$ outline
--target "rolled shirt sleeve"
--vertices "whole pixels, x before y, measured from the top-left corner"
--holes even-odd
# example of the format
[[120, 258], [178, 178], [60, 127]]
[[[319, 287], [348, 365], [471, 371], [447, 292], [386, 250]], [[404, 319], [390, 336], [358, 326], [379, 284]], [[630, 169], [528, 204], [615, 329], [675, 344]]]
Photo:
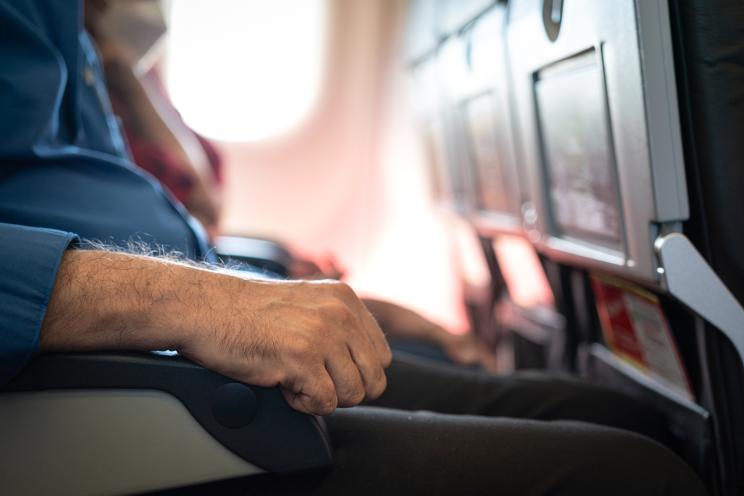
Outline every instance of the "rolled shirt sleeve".
[[39, 339], [41, 327], [64, 252], [76, 238], [75, 234], [55, 230], [0, 223], [0, 384], [4, 384], [17, 374], [39, 350]]

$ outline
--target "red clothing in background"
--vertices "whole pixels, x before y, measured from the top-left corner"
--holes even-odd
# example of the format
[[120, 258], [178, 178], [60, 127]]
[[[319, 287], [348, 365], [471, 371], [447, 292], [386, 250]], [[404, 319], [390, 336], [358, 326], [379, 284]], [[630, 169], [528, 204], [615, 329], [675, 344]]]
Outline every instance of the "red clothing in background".
[[[177, 155], [150, 140], [148, 136], [144, 136], [133, 131], [126, 121], [122, 119], [123, 131], [131, 151], [133, 160], [138, 166], [147, 171], [160, 181], [180, 202], [185, 203], [189, 197], [194, 185], [194, 181]], [[218, 150], [212, 143], [189, 128], [201, 144], [212, 170], [214, 180], [218, 185], [222, 185], [222, 160]], [[153, 72], [147, 76], [154, 85], [163, 101], [172, 107], [174, 113], [179, 114], [172, 104], [158, 75]], [[114, 112], [121, 117], [127, 115], [125, 110], [126, 102], [121, 101], [115, 94], [111, 94], [111, 100]], [[183, 127], [188, 127], [184, 122]]]

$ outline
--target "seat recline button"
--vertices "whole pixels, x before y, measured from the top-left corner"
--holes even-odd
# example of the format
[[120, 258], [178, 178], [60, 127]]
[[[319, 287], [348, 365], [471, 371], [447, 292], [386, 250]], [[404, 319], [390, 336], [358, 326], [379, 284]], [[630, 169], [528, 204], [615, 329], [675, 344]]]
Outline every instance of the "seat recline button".
[[233, 382], [221, 386], [215, 390], [212, 407], [214, 417], [218, 423], [227, 428], [240, 428], [250, 424], [256, 414], [258, 406], [258, 402], [255, 394], [250, 387], [243, 384]]

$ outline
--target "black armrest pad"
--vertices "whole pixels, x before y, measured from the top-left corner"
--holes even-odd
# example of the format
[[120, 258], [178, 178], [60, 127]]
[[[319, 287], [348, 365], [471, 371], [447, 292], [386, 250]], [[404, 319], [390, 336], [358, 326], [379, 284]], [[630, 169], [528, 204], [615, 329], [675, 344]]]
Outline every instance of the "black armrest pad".
[[288, 277], [289, 267], [293, 260], [293, 256], [286, 247], [272, 240], [237, 236], [221, 236], [216, 240], [215, 247], [219, 258], [227, 262], [234, 261], [244, 263], [262, 269], [270, 271], [282, 277]]
[[17, 392], [62, 389], [153, 389], [168, 393], [179, 399], [198, 422], [216, 439], [229, 449], [249, 462], [270, 472], [287, 472], [327, 466], [331, 461], [331, 449], [322, 419], [295, 411], [289, 407], [278, 388], [265, 388], [243, 385], [177, 356], [165, 356], [154, 354], [67, 354], [39, 356], [17, 377], [3, 388], [1, 392]]

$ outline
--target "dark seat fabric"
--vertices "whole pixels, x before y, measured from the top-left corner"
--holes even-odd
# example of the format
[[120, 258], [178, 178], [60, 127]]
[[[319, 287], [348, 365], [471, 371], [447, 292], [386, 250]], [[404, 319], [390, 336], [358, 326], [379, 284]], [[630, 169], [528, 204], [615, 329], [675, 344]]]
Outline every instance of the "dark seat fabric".
[[[744, 159], [744, 2], [723, 0], [669, 0], [675, 48], [675, 60], [690, 204], [690, 221], [685, 224], [685, 232], [739, 301], [744, 302], [744, 169], [741, 163]], [[706, 356], [712, 392], [710, 402], [714, 410], [714, 424], [718, 437], [722, 494], [741, 494], [744, 489], [744, 399], [744, 373], [741, 362], [730, 343], [710, 326], [703, 335], [700, 352]]]
[[654, 410], [630, 397], [572, 378], [537, 373], [522, 373], [502, 377], [429, 363], [399, 352], [386, 372], [389, 387], [380, 398], [364, 406], [338, 410], [326, 419], [334, 451], [334, 463], [331, 469], [288, 476], [260, 476], [164, 494], [359, 495], [399, 494], [412, 495], [492, 494], [505, 495], [551, 495], [706, 494], [701, 482], [688, 466], [660, 444], [638, 433], [656, 436], [664, 426]]
[[744, 44], [744, 3], [724, 0], [671, 0], [670, 4], [676, 36], [676, 51], [683, 134], [691, 202], [691, 215], [690, 236], [715, 270], [740, 301], [744, 301], [744, 225], [744, 166], [740, 165], [744, 157]]

